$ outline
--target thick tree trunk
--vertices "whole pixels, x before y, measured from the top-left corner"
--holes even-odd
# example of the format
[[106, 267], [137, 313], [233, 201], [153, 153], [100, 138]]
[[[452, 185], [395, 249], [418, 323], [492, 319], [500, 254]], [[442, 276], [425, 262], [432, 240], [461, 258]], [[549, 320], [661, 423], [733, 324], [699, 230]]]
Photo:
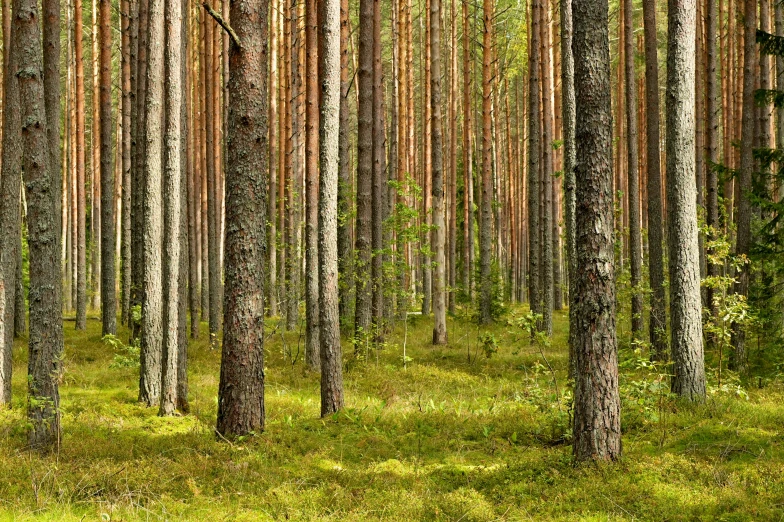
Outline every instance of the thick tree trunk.
[[627, 139], [627, 161], [629, 216], [629, 247], [632, 295], [631, 301], [631, 316], [632, 336], [633, 340], [641, 340], [643, 327], [643, 299], [641, 286], [642, 274], [642, 241], [639, 196], [640, 186], [639, 177], [638, 127], [637, 116], [637, 84], [635, 76], [635, 44], [633, 20], [633, 0], [624, 0], [625, 4], [623, 29], [625, 36], [625, 88]]
[[[23, 167], [28, 213], [28, 241], [30, 258], [30, 309], [31, 323], [29, 343], [27, 416], [30, 426], [28, 439], [30, 446], [46, 451], [58, 448], [60, 437], [60, 421], [58, 381], [60, 374], [60, 361], [63, 345], [60, 280], [60, 255], [57, 238], [57, 211], [55, 199], [59, 199], [55, 178], [59, 179], [60, 172], [50, 168], [50, 144], [45, 102], [53, 98], [59, 102], [59, 90], [53, 93], [48, 90], [54, 85], [45, 80], [41, 45], [40, 18], [37, 2], [29, 0], [15, 0], [14, 5], [14, 37], [17, 47], [16, 76], [19, 83], [23, 146]], [[52, 21], [51, 11], [55, 6], [45, 5], [44, 33], [46, 46], [51, 45]]]
[[181, 148], [182, 122], [182, 52], [182, 21], [181, 0], [165, 0], [164, 22], [165, 26], [165, 50], [164, 84], [165, 110], [163, 192], [163, 265], [162, 269], [163, 295], [163, 329], [161, 393], [159, 414], [163, 416], [174, 414], [177, 404], [177, 386], [179, 345], [180, 257], [183, 253], [180, 242], [181, 232], [181, 200], [182, 152]]
[[482, 77], [483, 93], [482, 151], [483, 155], [482, 168], [482, 194], [480, 240], [480, 287], [481, 291], [480, 308], [480, 322], [485, 325], [492, 321], [492, 282], [491, 278], [492, 248], [492, 224], [493, 218], [492, 209], [493, 185], [492, 180], [493, 150], [491, 120], [492, 100], [492, 50], [493, 2], [489, 0], [484, 0], [483, 5], [484, 26], [483, 31], [483, 73]]
[[[736, 256], [748, 256], [751, 244], [751, 198], [752, 181], [755, 165], [753, 154], [755, 117], [754, 92], [756, 86], [757, 76], [756, 42], [755, 38], [757, 21], [757, 2], [753, 0], [744, 0], [744, 40], [742, 109], [741, 130], [740, 170], [736, 225], [737, 229]], [[742, 327], [736, 325], [733, 329], [732, 340], [734, 351], [730, 367], [742, 374], [747, 373], [748, 356], [746, 344], [746, 333]], [[745, 264], [737, 271], [734, 292], [742, 296], [748, 296], [750, 280], [750, 266]]]
[[162, 135], [161, 131], [163, 100], [164, 50], [164, 0], [149, 0], [148, 11], [148, 25], [146, 79], [145, 154], [145, 174], [143, 239], [144, 243], [144, 270], [142, 312], [140, 400], [148, 406], [159, 405], [161, 391], [163, 337], [162, 314], [162, 242], [163, 236], [161, 184], [162, 180]]
[[101, 158], [101, 283], [102, 329], [103, 335], [116, 334], [117, 330], [116, 319], [115, 254], [115, 228], [114, 181], [112, 134], [114, 129], [112, 123], [112, 72], [111, 55], [112, 51], [111, 0], [100, 0], [100, 102]]
[[264, 393], [264, 277], [266, 249], [266, 216], [268, 169], [268, 74], [268, 1], [232, 0], [230, 17], [242, 47], [231, 41], [229, 51], [229, 95], [231, 99], [228, 114], [226, 196], [226, 297], [217, 425], [218, 432], [228, 438], [263, 431], [265, 422]]
[[695, 30], [696, 6], [694, 0], [668, 0], [668, 40], [666, 130], [667, 196], [670, 274], [671, 342], [674, 365], [673, 392], [690, 400], [699, 400], [705, 396], [705, 379], [702, 337], [700, 278], [695, 175], [695, 110]]
[[577, 359], [577, 370], [574, 393], [574, 454], [577, 461], [596, 460], [617, 460], [621, 454], [620, 405], [618, 377], [615, 306], [615, 279], [613, 233], [612, 155], [612, 125], [608, 23], [608, 4], [606, 0], [588, 0], [573, 3], [573, 18], [574, 84], [576, 96], [576, 120], [575, 135], [577, 163], [575, 167], [576, 187], [576, 239], [577, 259], [574, 276], [576, 309], [573, 316]]
[[442, 130], [441, 88], [441, 0], [430, 0], [430, 38], [431, 74], [431, 96], [430, 101], [433, 118], [431, 135], [433, 216], [433, 228], [432, 239], [434, 254], [433, 295], [434, 326], [432, 339], [434, 345], [442, 345], [447, 343], [446, 313], [446, 268], [445, 245], [446, 233], [444, 191], [443, 147]]
[[[363, 341], [370, 335], [372, 309], [372, 283], [371, 279], [372, 237], [373, 131], [373, 30], [374, 0], [360, 0], [359, 53], [358, 87], [359, 91], [357, 149], [357, 191], [356, 200], [357, 204], [356, 235], [356, 294], [355, 317], [355, 336], [358, 341]], [[356, 346], [358, 351], [363, 343], [358, 342]]]
[[319, 207], [319, 303], [320, 325], [321, 389], [321, 415], [326, 416], [343, 408], [342, 349], [341, 351], [338, 297], [338, 224], [339, 156], [341, 97], [341, 2], [337, 0], [321, 0], [319, 13], [321, 33], [318, 74], [321, 87], [320, 154], [321, 173]]
[[[43, 75], [49, 161], [48, 165], [51, 171], [51, 190], [50, 197], [54, 198], [55, 215], [53, 220], [57, 231], [61, 228], [62, 187], [60, 146], [61, 142], [60, 126], [61, 102], [60, 91], [61, 27], [60, 0], [42, 0], [43, 20]], [[59, 255], [61, 247], [61, 236], [55, 232], [55, 248]], [[58, 277], [57, 292], [60, 297], [62, 293], [62, 282]]]
[[646, 73], [645, 77], [646, 115], [646, 149], [648, 212], [649, 278], [651, 289], [651, 308], [649, 325], [652, 359], [662, 361], [668, 359], [668, 345], [666, 331], [666, 322], [663, 251], [662, 190], [660, 155], [660, 124], [657, 32], [656, 19], [656, 0], [643, 0], [643, 6]]
[[318, 217], [319, 181], [318, 155], [319, 145], [319, 105], [318, 76], [312, 72], [318, 71], [317, 10], [317, 0], [307, 0], [306, 7], [305, 33], [306, 43], [306, 67], [311, 73], [307, 75], [305, 96], [306, 118], [305, 154], [306, 218], [305, 232], [306, 242], [305, 272], [306, 286], [306, 335], [305, 358], [306, 364], [311, 370], [318, 371], [320, 367], [319, 320]]

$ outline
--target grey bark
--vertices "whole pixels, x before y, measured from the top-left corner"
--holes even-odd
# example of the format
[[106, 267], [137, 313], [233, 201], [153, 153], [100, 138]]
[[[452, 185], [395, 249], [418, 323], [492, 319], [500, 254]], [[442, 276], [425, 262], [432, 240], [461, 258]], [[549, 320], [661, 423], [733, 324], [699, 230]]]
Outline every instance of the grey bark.
[[349, 108], [348, 97], [353, 82], [349, 75], [349, 54], [348, 43], [350, 35], [349, 26], [349, 11], [348, 0], [341, 0], [340, 9], [340, 40], [341, 44], [340, 53], [340, 94], [338, 150], [338, 219], [337, 226], [339, 285], [339, 316], [343, 321], [351, 322], [352, 299], [354, 288], [353, 272], [354, 264], [354, 253], [351, 238], [352, 183], [349, 165]]
[[432, 242], [434, 253], [434, 265], [432, 290], [433, 296], [434, 327], [432, 341], [434, 345], [442, 345], [447, 343], [446, 311], [446, 264], [445, 247], [446, 233], [444, 191], [444, 174], [441, 97], [441, 0], [430, 0], [430, 36], [431, 80], [430, 99], [432, 115], [432, 129], [431, 134], [433, 218]]
[[492, 290], [491, 272], [492, 242], [492, 227], [493, 215], [492, 208], [493, 187], [492, 182], [493, 150], [491, 120], [492, 100], [492, 37], [491, 30], [493, 26], [493, 2], [489, 0], [484, 0], [483, 7], [483, 68], [482, 149], [482, 197], [480, 231], [480, 323], [487, 324], [491, 322]]
[[576, 153], [576, 236], [577, 260], [575, 268], [575, 321], [571, 326], [575, 333], [577, 372], [574, 393], [574, 454], [577, 461], [598, 460], [616, 461], [621, 454], [620, 404], [618, 378], [615, 303], [615, 277], [613, 239], [612, 150], [612, 124], [608, 22], [608, 4], [606, 0], [586, 0], [573, 3], [573, 20], [574, 84], [576, 96], [576, 124], [575, 131]]
[[264, 394], [264, 273], [267, 252], [266, 221], [267, 190], [269, 173], [268, 132], [268, 1], [233, 0], [230, 5], [230, 16], [235, 30], [242, 44], [241, 48], [232, 40], [229, 47], [229, 73], [228, 88], [231, 101], [227, 115], [226, 226], [226, 282], [223, 341], [218, 406], [217, 430], [225, 437], [230, 438], [264, 430], [265, 421]]
[[115, 275], [115, 231], [114, 178], [112, 137], [114, 128], [112, 121], [112, 66], [111, 61], [112, 55], [111, 0], [100, 0], [100, 112], [101, 154], [101, 283], [102, 335], [117, 334]]
[[553, 177], [554, 169], [552, 144], [553, 132], [551, 93], [553, 92], [552, 77], [550, 73], [550, 61], [547, 14], [543, 5], [539, 3], [539, 20], [541, 35], [540, 63], [542, 84], [542, 102], [543, 122], [541, 134], [541, 151], [542, 157], [541, 178], [543, 197], [541, 212], [543, 218], [541, 223], [542, 237], [541, 263], [542, 279], [542, 323], [541, 328], [548, 336], [552, 336], [553, 306], [554, 302], [553, 279], [554, 256], [553, 243]]
[[341, 71], [341, 2], [337, 0], [321, 0], [319, 13], [321, 33], [319, 60], [319, 79], [321, 87], [320, 156], [321, 173], [319, 207], [319, 295], [321, 378], [321, 416], [330, 415], [344, 406], [338, 296], [338, 235], [339, 147], [341, 135], [342, 76]]
[[529, 278], [528, 282], [530, 309], [533, 313], [540, 313], [541, 309], [540, 266], [539, 216], [540, 202], [539, 170], [540, 144], [541, 137], [540, 132], [540, 51], [539, 40], [540, 36], [538, 10], [538, 0], [533, 0], [531, 17], [530, 40], [528, 67], [529, 92], [528, 119], [528, 199], [527, 203], [529, 239]]
[[318, 70], [318, 47], [317, 34], [318, 30], [317, 1], [307, 0], [306, 5], [305, 35], [306, 39], [306, 69], [311, 72], [306, 79], [305, 103], [306, 107], [305, 165], [306, 195], [306, 221], [305, 228], [306, 244], [305, 269], [306, 289], [306, 333], [305, 362], [311, 370], [318, 371], [320, 367], [319, 316], [318, 220], [319, 178], [318, 160], [319, 148], [319, 122], [318, 75], [311, 73]]
[[[706, 88], [706, 109], [707, 115], [705, 141], [706, 149], [703, 153], [707, 156], [706, 172], [707, 186], [706, 219], [709, 230], [708, 240], [715, 240], [719, 231], [718, 193], [718, 178], [715, 166], [719, 161], [719, 112], [721, 103], [718, 83], [719, 79], [717, 72], [718, 58], [717, 54], [718, 22], [719, 15], [715, 0], [707, 0], [706, 21], [706, 45], [707, 65]], [[720, 272], [720, 265], [707, 260], [707, 270], [708, 276], [717, 277]], [[709, 287], [706, 291], [706, 299], [708, 307], [714, 312], [713, 298], [714, 294], [713, 289]]]
[[162, 139], [161, 128], [162, 120], [164, 57], [164, 0], [148, 0], [148, 20], [145, 115], [145, 150], [144, 175], [143, 252], [144, 260], [141, 347], [140, 401], [149, 406], [158, 405], [161, 393], [163, 328], [162, 321], [162, 242], [163, 236], [161, 184], [162, 180]]
[[697, 217], [697, 199], [695, 177], [695, 51], [696, 5], [694, 0], [668, 0], [668, 41], [666, 109], [666, 150], [671, 322], [671, 340], [674, 376], [672, 382], [672, 392], [691, 400], [698, 400], [705, 396], [705, 380], [701, 312], [700, 275]]

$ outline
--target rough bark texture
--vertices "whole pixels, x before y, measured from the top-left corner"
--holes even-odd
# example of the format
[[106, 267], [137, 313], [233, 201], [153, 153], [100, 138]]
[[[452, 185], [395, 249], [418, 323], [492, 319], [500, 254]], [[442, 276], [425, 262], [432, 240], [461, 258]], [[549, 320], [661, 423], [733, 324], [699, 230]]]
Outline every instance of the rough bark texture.
[[464, 243], [463, 278], [463, 290], [469, 298], [472, 296], [473, 258], [474, 229], [473, 224], [473, 202], [471, 196], [473, 184], [473, 151], [471, 141], [471, 135], [473, 127], [472, 120], [472, 86], [471, 51], [469, 2], [462, 2], [463, 18], [463, 36], [462, 40], [463, 52], [463, 140], [462, 144], [463, 150], [464, 198], [464, 222], [463, 239]]
[[205, 82], [206, 116], [206, 150], [207, 168], [206, 173], [208, 253], [208, 321], [211, 347], [216, 344], [220, 323], [221, 306], [220, 299], [221, 275], [219, 252], [220, 243], [218, 226], [219, 220], [218, 215], [220, 211], [216, 199], [217, 170], [215, 150], [216, 135], [215, 130], [217, 117], [214, 104], [215, 90], [214, 74], [217, 67], [213, 54], [214, 32], [221, 30], [208, 16], [206, 21], [205, 52], [206, 76]]
[[180, 226], [179, 235], [180, 247], [178, 281], [178, 337], [176, 408], [182, 412], [189, 413], [187, 366], [188, 336], [188, 284], [192, 267], [195, 273], [195, 259], [187, 255], [191, 248], [188, 224], [188, 200], [189, 192], [187, 184], [191, 164], [192, 150], [189, 150], [189, 138], [192, 128], [190, 120], [190, 96], [191, 90], [190, 73], [188, 69], [189, 57], [188, 36], [190, 32], [189, 0], [179, 0], [181, 4], [181, 23], [180, 82], [185, 88], [180, 109], [180, 159]]
[[306, 43], [306, 67], [309, 72], [306, 76], [305, 106], [306, 110], [305, 162], [306, 198], [306, 219], [305, 230], [306, 244], [305, 269], [306, 289], [306, 335], [305, 360], [308, 367], [316, 372], [320, 366], [319, 328], [318, 229], [319, 171], [318, 165], [319, 143], [319, 114], [318, 75], [313, 73], [318, 70], [317, 13], [317, 0], [307, 0], [306, 7], [305, 33]]
[[445, 245], [446, 235], [444, 189], [444, 172], [442, 126], [441, 91], [441, 17], [440, 0], [431, 0], [430, 11], [430, 38], [431, 74], [431, 96], [430, 101], [433, 118], [431, 135], [433, 218], [432, 244], [434, 253], [433, 289], [433, 310], [434, 314], [433, 345], [447, 344], [446, 311], [446, 268]]
[[132, 99], [131, 68], [131, 23], [130, 0], [121, 0], [121, 80], [122, 95], [121, 122], [122, 131], [121, 150], [121, 184], [122, 188], [121, 237], [121, 322], [129, 325], [131, 273], [131, 210], [131, 108], [133, 103]]
[[530, 308], [533, 313], [539, 313], [541, 309], [540, 268], [539, 214], [540, 202], [539, 191], [540, 125], [540, 69], [539, 64], [540, 58], [538, 0], [533, 0], [531, 18], [528, 70], [529, 90], [528, 119], [528, 198], [527, 205], [528, 209], [529, 251], [529, 279], [528, 283]]
[[319, 13], [321, 33], [319, 64], [319, 79], [321, 87], [320, 156], [321, 171], [319, 209], [319, 294], [321, 377], [321, 416], [328, 415], [342, 408], [344, 404], [338, 297], [338, 239], [337, 228], [338, 222], [339, 158], [341, 87], [342, 82], [340, 49], [341, 33], [341, 2], [337, 0], [321, 0]]
[[77, 270], [76, 293], [76, 330], [82, 330], [86, 328], [87, 289], [86, 272], [86, 204], [85, 155], [85, 120], [83, 36], [83, 22], [82, 1], [74, 1], [74, 54], [76, 90], [75, 103], [76, 129], [76, 155], [75, 159], [76, 167], [77, 214], [76, 218], [77, 236], [77, 255], [76, 264]]
[[574, 393], [574, 454], [577, 461], [596, 460], [617, 460], [621, 454], [620, 405], [618, 383], [617, 346], [615, 328], [615, 283], [613, 241], [612, 146], [612, 125], [608, 23], [608, 4], [606, 0], [586, 0], [573, 3], [573, 20], [574, 82], [576, 97], [576, 205], [576, 230], [577, 260], [575, 268], [574, 328], [577, 359], [577, 371]]
[[[50, 197], [54, 198], [55, 213], [54, 221], [57, 232], [54, 239], [57, 252], [61, 251], [61, 237], [59, 233], [62, 226], [62, 186], [60, 145], [61, 147], [60, 132], [61, 98], [60, 93], [61, 25], [60, 0], [42, 0], [42, 5], [44, 19], [43, 28], [43, 75], [49, 161], [48, 165], [51, 171], [51, 190]], [[62, 295], [62, 285], [58, 283], [57, 288], [58, 295]]]
[[671, 340], [674, 376], [672, 382], [672, 392], [689, 399], [696, 400], [705, 396], [705, 381], [701, 313], [700, 279], [695, 172], [695, 81], [695, 57], [696, 5], [694, 0], [668, 0], [668, 40], [666, 112], [667, 205], [668, 215], [671, 324]]
[[217, 431], [227, 438], [263, 431], [265, 422], [263, 346], [264, 340], [264, 277], [266, 249], [266, 215], [268, 172], [268, 43], [267, 45], [269, 1], [231, 0], [230, 15], [233, 26], [242, 44], [241, 48], [232, 41], [229, 48], [229, 95], [231, 99], [228, 114], [226, 190], [226, 281], [224, 327], [218, 407]]
[[572, 0], [561, 0], [560, 5], [561, 39], [561, 72], [562, 94], [563, 147], [564, 197], [564, 213], [566, 233], [566, 255], [569, 284], [568, 300], [570, 325], [569, 334], [569, 377], [574, 380], [576, 376], [575, 340], [577, 335], [572, 325], [574, 325], [576, 308], [575, 303], [575, 275], [577, 266], [576, 262], [575, 219], [576, 196], [575, 189], [576, 180], [575, 175], [576, 156], [575, 151], [575, 118], [574, 63], [572, 51], [572, 31], [573, 26], [572, 15]]
[[[3, 126], [2, 171], [0, 193], [0, 301], [3, 330], [0, 334], [2, 349], [0, 353], [0, 405], [10, 405], [11, 396], [13, 329], [9, 327], [13, 323], [15, 302], [14, 297], [14, 276], [16, 272], [18, 240], [20, 233], [20, 196], [22, 176], [21, 171], [22, 154], [21, 111], [19, 93], [19, 84], [14, 74], [3, 74], [4, 97]], [[17, 57], [16, 38], [9, 38], [5, 64], [7, 71], [15, 71]], [[59, 236], [60, 230], [59, 226], [56, 232]]]
[[181, 0], [165, 0], [164, 22], [165, 26], [165, 123], [164, 140], [163, 207], [164, 216], [162, 281], [163, 285], [163, 316], [162, 375], [159, 415], [173, 415], [176, 409], [179, 344], [179, 307], [180, 257], [183, 253], [180, 243], [181, 229], [181, 184], [182, 168], [181, 140], [182, 78], [181, 69], [182, 21]]
[[359, 340], [370, 334], [372, 298], [371, 265], [372, 251], [372, 201], [373, 163], [372, 159], [373, 135], [373, 0], [360, 0], [358, 87], [359, 94], [357, 148], [357, 193], [356, 197], [357, 207], [356, 232], [356, 273], [355, 337]]
[[[13, 10], [14, 39], [16, 43], [17, 58], [15, 75], [19, 83], [23, 147], [23, 166], [28, 212], [28, 239], [30, 259], [30, 311], [31, 323], [29, 343], [27, 416], [30, 424], [28, 440], [30, 446], [43, 450], [50, 450], [59, 446], [60, 422], [58, 381], [60, 374], [60, 361], [63, 345], [62, 319], [60, 297], [60, 254], [56, 237], [59, 232], [56, 217], [55, 184], [53, 171], [50, 167], [50, 155], [44, 97], [53, 95], [45, 89], [42, 59], [40, 16], [37, 3], [33, 0], [15, 0]], [[44, 26], [52, 22], [47, 16]]]
[[373, 0], [373, 71], [372, 75], [373, 89], [372, 167], [371, 222], [371, 274], [372, 284], [371, 319], [374, 337], [375, 341], [380, 341], [382, 337], [383, 303], [384, 305], [383, 258], [382, 250], [384, 246], [383, 224], [386, 202], [387, 184], [385, 180], [386, 172], [385, 124], [384, 117], [383, 92], [383, 71], [381, 57], [381, 5], [380, 0]]
[[[716, 239], [719, 228], [718, 197], [718, 178], [715, 166], [719, 161], [719, 113], [720, 95], [718, 85], [717, 67], [718, 63], [717, 48], [717, 37], [718, 16], [716, 0], [707, 0], [706, 21], [706, 40], [707, 74], [705, 83], [706, 87], [706, 113], [707, 117], [705, 129], [705, 149], [703, 153], [707, 156], [706, 169], [707, 188], [706, 209], [706, 221], [709, 228], [708, 241]], [[720, 272], [720, 265], [712, 263], [708, 259], [707, 264], [707, 276], [716, 277]], [[713, 300], [713, 288], [706, 288], [706, 300], [708, 308], [714, 311]]]
[[350, 216], [353, 208], [352, 195], [352, 183], [349, 165], [349, 109], [348, 96], [354, 79], [349, 77], [349, 52], [348, 47], [350, 34], [349, 25], [349, 9], [348, 0], [341, 0], [340, 7], [340, 97], [338, 166], [339, 170], [338, 187], [338, 218], [337, 227], [339, 283], [339, 316], [342, 321], [351, 321], [352, 306], [351, 299], [354, 288], [353, 272], [354, 264], [354, 254], [352, 241]]
[[[751, 198], [752, 181], [755, 165], [753, 154], [755, 118], [754, 91], [756, 87], [757, 66], [756, 43], [755, 39], [757, 20], [757, 2], [753, 0], [744, 0], [744, 40], [742, 110], [741, 125], [740, 174], [738, 182], [739, 194], [738, 192], [736, 227], [737, 225], [736, 256], [748, 256], [751, 244]], [[740, 327], [734, 327], [732, 337], [734, 351], [731, 361], [731, 368], [742, 374], [746, 373], [748, 356], [746, 344], [746, 332]], [[749, 294], [750, 273], [749, 264], [744, 264], [736, 275], [735, 293], [745, 296]]]
[[666, 322], [663, 251], [662, 190], [660, 155], [660, 124], [657, 32], [656, 23], [656, 0], [643, 0], [645, 58], [646, 66], [645, 83], [646, 149], [648, 214], [649, 278], [651, 289], [651, 308], [649, 325], [651, 348], [651, 358], [655, 360], [666, 360], [668, 356], [668, 345], [666, 331]]
[[640, 340], [642, 336], [643, 324], [643, 298], [640, 286], [642, 278], [642, 243], [639, 195], [640, 188], [639, 179], [638, 125], [637, 116], [637, 85], [635, 75], [635, 48], [636, 40], [633, 34], [633, 0], [624, 0], [625, 4], [623, 25], [625, 37], [625, 88], [627, 139], [627, 159], [629, 222], [629, 247], [632, 294], [631, 301], [631, 316], [632, 336], [633, 340]]
[[493, 4], [492, 0], [484, 0], [483, 7], [483, 96], [482, 149], [482, 195], [480, 237], [480, 323], [487, 324], [491, 322], [492, 290], [491, 272], [492, 254], [492, 227], [493, 215], [492, 211], [493, 185], [492, 180], [493, 150], [491, 120], [492, 100], [492, 46]]
[[141, 348], [140, 400], [148, 406], [158, 405], [160, 401], [162, 369], [162, 263], [162, 200], [161, 193], [162, 171], [162, 135], [161, 131], [163, 94], [164, 44], [164, 0], [149, 0], [148, 11], [149, 16], [147, 46], [145, 117], [145, 145], [143, 221], [143, 253], [144, 259]]
[[111, 55], [112, 51], [111, 0], [100, 0], [100, 113], [101, 151], [101, 293], [102, 315], [102, 335], [113, 335], [117, 333], [115, 274], [115, 229], [114, 180], [112, 135], [114, 130], [112, 116], [112, 72]]
[[539, 28], [541, 32], [540, 71], [542, 86], [542, 103], [541, 156], [542, 161], [541, 170], [541, 178], [543, 198], [541, 212], [542, 247], [541, 251], [542, 297], [542, 323], [541, 328], [548, 336], [552, 336], [552, 327], [554, 300], [553, 279], [554, 256], [553, 239], [553, 180], [554, 166], [552, 142], [554, 136], [553, 132], [552, 103], [553, 81], [551, 73], [551, 55], [549, 51], [548, 22], [548, 17], [544, 7], [540, 2], [539, 7]]

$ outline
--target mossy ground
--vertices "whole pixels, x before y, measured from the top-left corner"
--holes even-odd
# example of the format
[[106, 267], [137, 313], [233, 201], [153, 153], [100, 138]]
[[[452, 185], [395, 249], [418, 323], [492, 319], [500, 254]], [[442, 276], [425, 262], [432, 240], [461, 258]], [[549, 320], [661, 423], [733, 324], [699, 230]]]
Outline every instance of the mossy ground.
[[[667, 395], [657, 369], [645, 368], [644, 358], [626, 349], [622, 352], [623, 460], [612, 466], [573, 466], [569, 441], [569, 399], [566, 382], [566, 314], [557, 313], [553, 344], [540, 352], [519, 329], [501, 324], [492, 328], [500, 350], [488, 359], [478, 343], [480, 330], [464, 317], [449, 317], [450, 346], [429, 347], [432, 319], [412, 316], [406, 330], [398, 323], [383, 350], [370, 350], [365, 361], [353, 361], [351, 345], [344, 343], [346, 411], [320, 420], [318, 376], [304, 370], [301, 356], [291, 361], [304, 344], [295, 333], [283, 335], [277, 330], [266, 345], [266, 432], [229, 445], [214, 435], [220, 352], [209, 350], [206, 331], [189, 347], [191, 415], [166, 419], [137, 403], [138, 368], [110, 368], [115, 352], [100, 340], [100, 322], [92, 317], [85, 332], [74, 332], [74, 321], [67, 321], [62, 394], [63, 437], [59, 454], [42, 457], [25, 449], [24, 399], [26, 372], [26, 340], [20, 340], [15, 349], [14, 408], [0, 413], [0, 520], [439, 520], [448, 521], [533, 520], [780, 520], [784, 515], [784, 384], [774, 377], [761, 380], [743, 396], [734, 385], [720, 389], [712, 376], [711, 394], [704, 405], [681, 404]], [[403, 368], [402, 346], [404, 334], [409, 362]]]

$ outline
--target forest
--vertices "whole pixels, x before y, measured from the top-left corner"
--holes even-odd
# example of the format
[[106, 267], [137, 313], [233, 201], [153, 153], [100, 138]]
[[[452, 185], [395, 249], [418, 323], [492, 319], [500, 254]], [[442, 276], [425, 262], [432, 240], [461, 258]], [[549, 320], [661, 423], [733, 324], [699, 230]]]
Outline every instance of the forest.
[[772, 0], [178, 0], [1, 0], [0, 132], [0, 521], [234, 520], [451, 521], [576, 520], [781, 520], [784, 516], [784, 19], [784, 2]]

